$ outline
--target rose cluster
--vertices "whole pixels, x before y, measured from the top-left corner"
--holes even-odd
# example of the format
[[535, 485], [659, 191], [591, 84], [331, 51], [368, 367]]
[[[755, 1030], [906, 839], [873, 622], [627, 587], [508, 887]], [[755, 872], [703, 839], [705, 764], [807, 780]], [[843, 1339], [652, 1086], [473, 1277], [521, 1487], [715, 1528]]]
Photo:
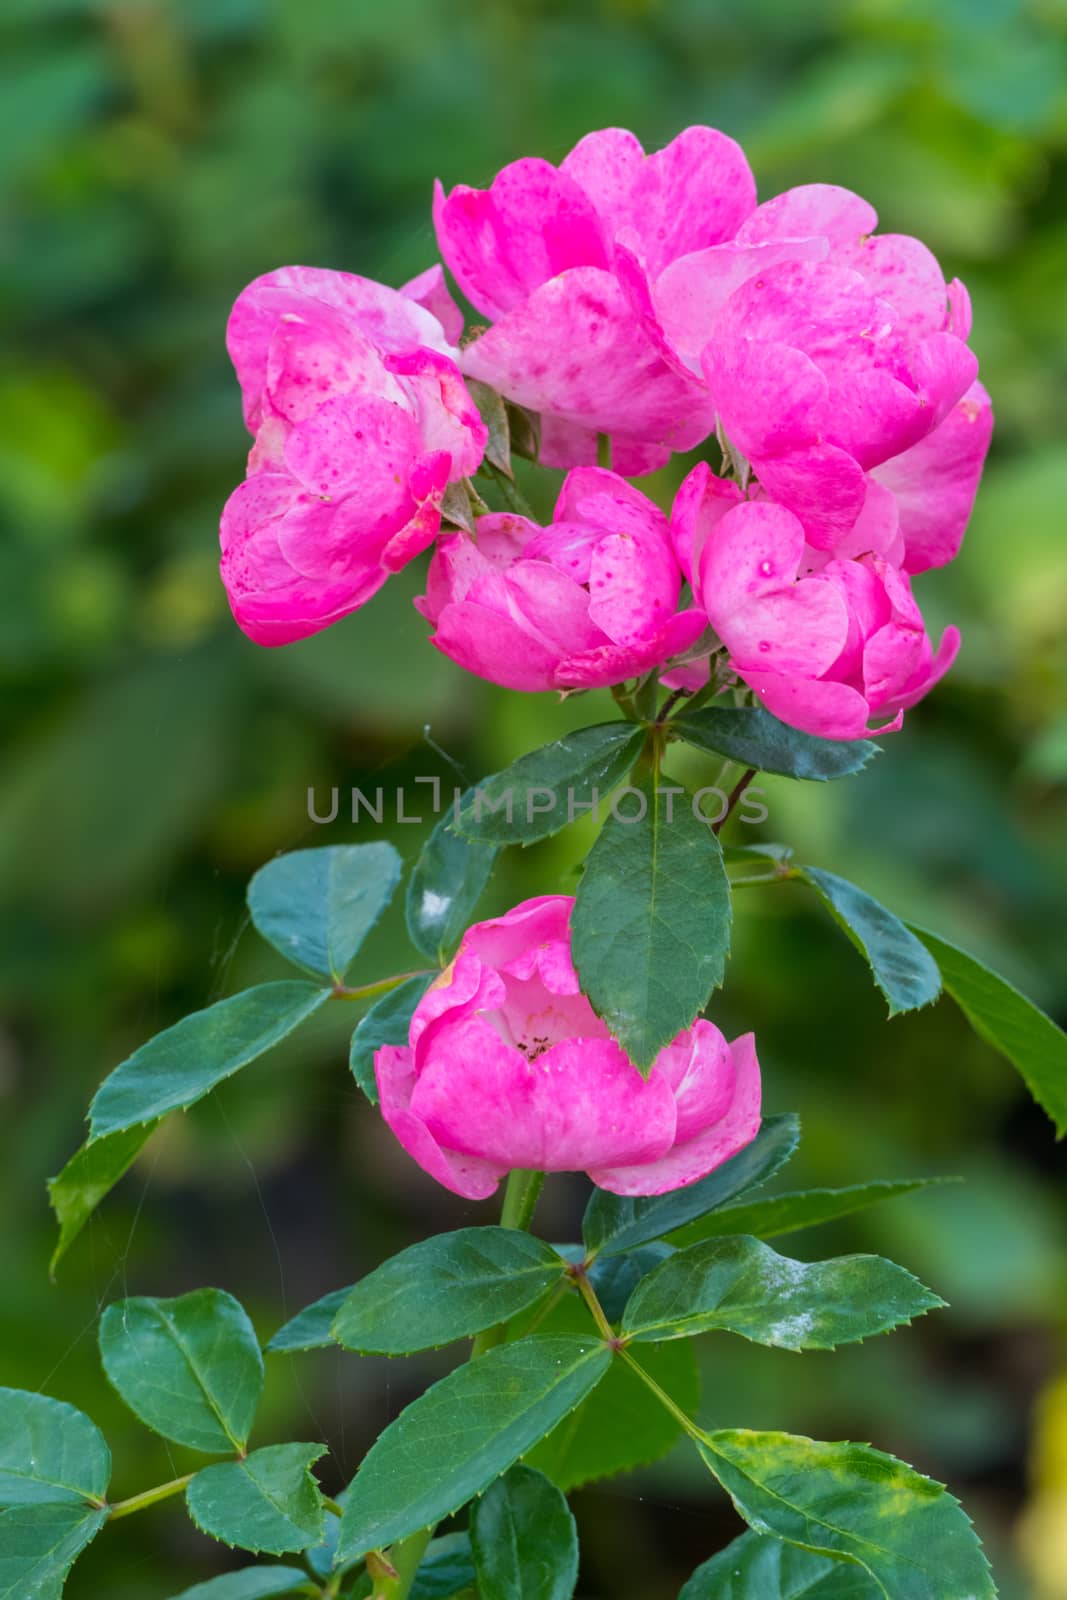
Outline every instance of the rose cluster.
[[[892, 728], [952, 663], [960, 638], [952, 627], [934, 650], [911, 590], [912, 576], [951, 561], [960, 545], [990, 438], [993, 415], [969, 345], [970, 299], [917, 238], [876, 232], [876, 213], [863, 198], [833, 185], [801, 185], [760, 204], [744, 152], [720, 131], [694, 126], [652, 156], [624, 130], [590, 133], [559, 165], [527, 158], [502, 169], [488, 189], [437, 190], [433, 212], [441, 254], [462, 294], [488, 323], [469, 330], [438, 265], [398, 291], [342, 272], [293, 266], [260, 277], [238, 297], [227, 335], [254, 440], [246, 479], [229, 499], [222, 518], [223, 577], [238, 624], [260, 644], [282, 644], [319, 630], [360, 606], [398, 569], [437, 540], [421, 608], [440, 650], [480, 676], [523, 691], [615, 685], [661, 668], [669, 685], [699, 688], [716, 652], [774, 715], [803, 730], [841, 740]], [[540, 462], [567, 470], [550, 524], [493, 510], [476, 517], [473, 531], [449, 522], [446, 491], [479, 471], [489, 435], [464, 379], [474, 379], [537, 417]], [[669, 516], [628, 482], [715, 438], [721, 472], [700, 461], [681, 484]]]

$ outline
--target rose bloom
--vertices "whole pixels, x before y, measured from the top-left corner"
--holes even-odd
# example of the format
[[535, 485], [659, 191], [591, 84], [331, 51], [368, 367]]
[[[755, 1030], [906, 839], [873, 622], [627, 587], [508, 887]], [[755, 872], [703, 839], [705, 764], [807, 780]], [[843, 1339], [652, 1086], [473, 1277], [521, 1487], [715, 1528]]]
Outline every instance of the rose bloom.
[[524, 158], [502, 169], [486, 191], [459, 185], [448, 194], [436, 186], [434, 217], [441, 254], [467, 297], [494, 324], [462, 353], [463, 370], [543, 415], [541, 459], [553, 467], [594, 464], [597, 431], [613, 436], [613, 466], [630, 476], [664, 465], [671, 451], [691, 449], [712, 431], [713, 413], [701, 377], [666, 360], [634, 311], [616, 271], [616, 247], [620, 237], [654, 272], [691, 253], [730, 239], [756, 205], [755, 182], [740, 146], [718, 130], [695, 125], [648, 157], [634, 134], [616, 128], [587, 134], [557, 167], [537, 158]]
[[425, 595], [415, 605], [435, 625], [432, 641], [440, 651], [474, 673], [509, 688], [531, 690], [604, 687], [644, 673], [689, 650], [706, 628], [704, 614], [694, 605], [680, 610], [681, 576], [667, 517], [646, 497], [613, 472], [581, 467], [566, 476], [551, 525], [543, 528], [521, 516], [491, 513], [478, 519], [476, 541], [464, 534], [443, 537], [433, 555]]
[[622, 1195], [653, 1195], [696, 1182], [752, 1141], [760, 1127], [760, 1073], [751, 1033], [729, 1043], [711, 1022], [698, 1020], [661, 1051], [644, 1079], [582, 995], [570, 951], [571, 896], [550, 896], [527, 900], [502, 917], [474, 925], [465, 933], [455, 960], [423, 997], [413, 1014], [407, 1047], [381, 1046], [374, 1064], [383, 1116], [407, 1152], [440, 1184], [470, 1199], [487, 1198], [511, 1169], [584, 1170], [598, 1186]]
[[959, 649], [959, 630], [948, 628], [935, 655], [905, 574], [879, 554], [867, 554], [857, 559], [831, 559], [806, 545], [802, 523], [784, 507], [763, 499], [734, 504], [711, 528], [696, 556], [696, 587], [710, 622], [730, 652], [731, 664], [767, 709], [783, 721], [806, 732], [834, 739], [857, 739], [871, 732], [899, 730], [904, 714], [948, 671]]
[[485, 447], [487, 431], [461, 379], [447, 335], [458, 336], [463, 323], [436, 267], [400, 292], [346, 273], [291, 266], [257, 279], [238, 296], [226, 340], [243, 391], [245, 419], [255, 438], [246, 479], [227, 501], [221, 521], [222, 576], [236, 620], [249, 637], [264, 645], [281, 645], [322, 629], [365, 603], [393, 573], [430, 544], [439, 530], [442, 499], [447, 485], [477, 470]]

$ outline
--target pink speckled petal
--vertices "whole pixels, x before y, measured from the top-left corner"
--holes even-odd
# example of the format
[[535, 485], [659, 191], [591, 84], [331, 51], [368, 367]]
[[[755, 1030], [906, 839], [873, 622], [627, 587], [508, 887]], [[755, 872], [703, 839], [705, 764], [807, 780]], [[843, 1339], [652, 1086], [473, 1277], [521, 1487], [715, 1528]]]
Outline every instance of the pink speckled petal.
[[760, 481], [767, 494], [794, 513], [803, 524], [808, 542], [817, 549], [830, 549], [851, 530], [863, 508], [867, 490], [863, 472], [852, 456], [837, 446], [818, 444], [780, 456], [764, 458], [759, 464]]
[[443, 270], [439, 264], [435, 264], [403, 285], [399, 292], [406, 297], [412, 299], [435, 317], [442, 327], [445, 337], [450, 345], [458, 347], [464, 331], [464, 316], [448, 289]]
[[713, 335], [720, 314], [733, 292], [747, 281], [781, 262], [798, 259], [819, 260], [825, 258], [829, 249], [826, 239], [813, 238], [749, 244], [725, 243], [685, 255], [670, 263], [655, 282], [653, 293], [654, 312], [671, 347], [690, 370], [700, 373], [700, 352]]
[[284, 448], [285, 465], [307, 490], [327, 500], [353, 495], [366, 512], [369, 524], [393, 520], [410, 501], [407, 485], [412, 465], [421, 452], [419, 430], [411, 413], [388, 401], [360, 393], [342, 394], [325, 402], [290, 432]]
[[848, 635], [848, 612], [838, 588], [817, 578], [796, 580], [805, 547], [804, 531], [798, 519], [785, 509], [765, 500], [738, 506], [724, 517], [703, 549], [698, 583], [699, 595], [711, 624], [728, 648], [738, 668], [815, 676], [827, 670], [841, 653]]
[[608, 687], [644, 673], [689, 650], [705, 630], [707, 621], [702, 610], [691, 608], [674, 614], [660, 632], [632, 645], [605, 644], [589, 651], [572, 655], [561, 661], [556, 673], [556, 688], [587, 688]]
[[929, 664], [925, 664], [917, 680], [907, 685], [894, 699], [886, 711], [899, 708], [901, 712], [915, 705], [949, 670], [957, 658], [961, 644], [961, 636], [958, 627], [949, 626], [945, 631], [938, 649]]
[[500, 1166], [555, 1171], [580, 1170], [603, 1161], [645, 1161], [664, 1154], [674, 1141], [676, 1114], [673, 1095], [664, 1080], [644, 1080], [613, 1039], [563, 1039], [533, 1059], [504, 1042], [484, 1018], [471, 1017], [447, 1031], [422, 1069], [411, 1096], [411, 1109], [441, 1144]]
[[332, 309], [384, 351], [396, 351], [424, 345], [447, 352], [448, 345], [438, 319], [405, 295], [365, 278], [321, 268], [285, 267], [257, 278], [244, 289], [235, 304], [227, 328], [226, 341], [244, 396], [246, 422], [254, 432], [259, 423], [261, 398], [266, 387], [268, 349], [279, 320], [284, 315], [309, 316], [317, 304]]
[[230, 496], [223, 511], [221, 526], [221, 574], [234, 617], [247, 636], [263, 646], [288, 644], [323, 629], [366, 602], [383, 584], [387, 574], [376, 562], [348, 565], [327, 582], [318, 576], [310, 579], [292, 565], [280, 543], [295, 521], [303, 537], [319, 535], [324, 542], [329, 538], [332, 508], [312, 499], [290, 475], [262, 472], [243, 482]]
[[975, 498], [991, 436], [994, 417], [988, 392], [976, 382], [937, 428], [909, 450], [876, 467], [873, 478], [891, 492], [899, 511], [900, 528], [905, 548], [903, 564], [911, 574], [947, 564], [958, 553]]
[[446, 450], [451, 458], [451, 477], [456, 478], [473, 475], [482, 460], [488, 436], [488, 430], [453, 361], [437, 352], [422, 348], [414, 351], [388, 357], [385, 364], [390, 372], [406, 379], [412, 395], [425, 450]]
[[588, 614], [591, 621], [614, 643], [628, 646], [639, 645], [664, 628], [676, 608], [680, 587], [679, 573], [667, 537], [634, 538], [631, 534], [619, 533], [601, 539], [593, 552], [590, 569]]
[[857, 559], [872, 552], [896, 565], [903, 563], [905, 546], [900, 524], [900, 514], [896, 497], [873, 476], [868, 474], [863, 505], [859, 516], [847, 534], [836, 541], [833, 547], [833, 555], [840, 560]]
[[649, 156], [637, 174], [632, 193], [630, 223], [640, 235], [646, 267], [654, 275], [679, 256], [731, 239], [756, 205], [756, 184], [743, 150], [732, 138], [710, 127], [691, 126], [662, 149]]
[[698, 462], [680, 485], [673, 503], [670, 520], [670, 531], [677, 559], [686, 580], [693, 584], [703, 546], [714, 529], [730, 509], [741, 503], [744, 498], [737, 484], [714, 474], [706, 462]]
[[646, 159], [642, 145], [635, 135], [624, 129], [610, 128], [592, 132], [581, 139], [561, 163], [560, 170], [584, 192], [594, 207], [600, 221], [606, 246], [620, 229], [632, 225], [635, 186]]
[[850, 245], [877, 227], [877, 213], [868, 202], [848, 189], [833, 185], [816, 183], [794, 187], [761, 204], [738, 230], [738, 242], [747, 244], [821, 236], [837, 247]]
[[720, 420], [731, 443], [752, 461], [816, 444], [823, 431], [830, 390], [827, 380], [809, 356], [785, 343], [755, 344], [746, 337], [732, 332], [712, 340], [702, 353], [702, 368]]
[[947, 287], [938, 262], [930, 250], [915, 237], [896, 234], [882, 234], [860, 240], [838, 252], [837, 260], [860, 273], [871, 289], [895, 309], [898, 330], [902, 327], [910, 340], [943, 330], [947, 314]]
[[967, 345], [951, 333], [937, 333], [920, 342], [909, 356], [910, 372], [915, 389], [927, 413], [928, 420], [924, 432], [930, 432], [941, 423], [955, 405], [968, 391], [977, 378], [978, 365], [977, 358]]
[[[630, 465], [626, 455], [636, 443], [663, 451], [691, 449], [710, 433], [714, 416], [702, 384], [671, 370], [637, 324], [614, 277], [595, 268], [575, 268], [546, 283], [462, 351], [461, 364], [466, 375], [483, 380], [524, 406], [539, 412], [554, 412], [571, 424], [612, 435], [615, 467], [624, 474]], [[543, 439], [542, 458], [547, 464], [563, 464], [550, 459]], [[657, 459], [645, 453], [641, 460]]]
[[435, 190], [434, 217], [440, 251], [464, 293], [479, 310], [495, 319], [518, 305], [533, 289], [572, 267], [606, 265], [599, 221], [591, 202], [571, 178], [539, 158], [524, 158], [500, 170], [487, 191], [457, 185], [447, 197], [439, 184]]
[[415, 1080], [410, 1051], [402, 1047], [382, 1046], [375, 1055], [375, 1071], [383, 1117], [402, 1146], [423, 1170], [449, 1190], [471, 1200], [482, 1200], [493, 1194], [508, 1169], [478, 1158], [443, 1149], [420, 1118], [410, 1110]]
[[266, 392], [271, 410], [291, 425], [311, 418], [328, 399], [360, 390], [403, 406], [404, 392], [386, 370], [381, 355], [371, 341], [333, 309], [310, 300], [300, 312], [287, 312], [280, 317], [269, 341], [266, 374]]
[[638, 1165], [589, 1168], [589, 1176], [597, 1186], [622, 1195], [646, 1195], [663, 1193], [694, 1183], [735, 1155], [755, 1138], [761, 1124], [761, 1092], [760, 1073], [753, 1034], [746, 1034], [729, 1045], [735, 1074], [733, 1098], [725, 1114], [685, 1140], [680, 1141], [663, 1158]]

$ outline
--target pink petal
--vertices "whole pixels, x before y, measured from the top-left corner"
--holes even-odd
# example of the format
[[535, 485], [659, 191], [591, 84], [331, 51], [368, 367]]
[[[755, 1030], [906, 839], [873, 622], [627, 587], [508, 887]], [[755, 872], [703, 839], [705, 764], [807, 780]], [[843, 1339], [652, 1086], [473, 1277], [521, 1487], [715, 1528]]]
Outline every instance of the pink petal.
[[698, 1181], [749, 1144], [759, 1130], [761, 1119], [761, 1082], [753, 1035], [749, 1034], [733, 1041], [730, 1046], [735, 1076], [732, 1102], [724, 1115], [706, 1125], [703, 1130], [681, 1141], [662, 1158], [644, 1163], [589, 1169], [589, 1176], [597, 1186], [618, 1194], [637, 1195], [661, 1194]]
[[263, 472], [241, 483], [224, 506], [221, 527], [221, 575], [237, 623], [253, 641], [269, 647], [289, 643], [323, 629], [366, 602], [383, 584], [388, 574], [375, 562], [353, 563], [332, 578], [309, 578], [293, 566], [279, 542], [293, 520], [327, 538], [333, 510], [304, 493], [290, 475]]
[[898, 565], [904, 560], [904, 540], [900, 526], [900, 515], [896, 496], [873, 476], [867, 475], [864, 503], [859, 516], [850, 531], [834, 544], [833, 553], [838, 559], [857, 559], [869, 553], [875, 553]]
[[909, 450], [890, 459], [875, 469], [873, 478], [895, 496], [905, 548], [904, 565], [911, 574], [947, 564], [958, 553], [975, 498], [991, 436], [993, 417], [990, 399], [981, 383], [975, 383], [937, 428]]
[[830, 549], [852, 528], [863, 507], [867, 489], [863, 471], [851, 455], [834, 445], [818, 444], [780, 456], [762, 458], [759, 464], [760, 483], [771, 497], [794, 513], [802, 522], [808, 540], [816, 549]]
[[747, 280], [786, 260], [819, 260], [826, 256], [829, 247], [823, 238], [747, 244], [729, 242], [682, 256], [669, 264], [655, 282], [653, 293], [654, 313], [671, 347], [690, 370], [700, 372], [700, 352], [713, 335], [718, 318], [730, 296]]
[[744, 500], [737, 483], [717, 477], [706, 462], [700, 462], [693, 467], [680, 486], [674, 499], [670, 520], [670, 531], [676, 555], [685, 578], [693, 585], [703, 546], [726, 513]]
[[531, 692], [548, 690], [554, 687], [558, 653], [526, 632], [509, 617], [472, 602], [463, 601], [446, 605], [439, 614], [431, 643], [442, 653], [470, 672], [504, 687]]
[[730, 1109], [736, 1088], [736, 1073], [732, 1052], [721, 1032], [707, 1020], [699, 1019], [659, 1053], [652, 1068], [652, 1076], [661, 1075], [670, 1085], [677, 1109], [676, 1143], [681, 1144], [723, 1118]]
[[253, 430], [259, 425], [259, 402], [266, 387], [268, 346], [280, 319], [286, 313], [307, 316], [319, 305], [332, 308], [383, 351], [396, 351], [423, 344], [446, 352], [448, 347], [438, 319], [403, 294], [364, 278], [320, 268], [286, 267], [254, 279], [236, 300], [227, 328], [227, 346], [244, 394], [246, 421]]
[[948, 313], [945, 326], [947, 331], [965, 341], [969, 336], [972, 326], [972, 304], [968, 290], [959, 278], [955, 278], [947, 285]]
[[725, 134], [709, 127], [693, 126], [680, 133], [669, 145], [649, 156], [637, 173], [632, 193], [629, 223], [640, 235], [646, 267], [654, 275], [679, 256], [732, 238], [756, 204], [756, 185], [742, 148]]
[[[528, 977], [532, 969], [525, 964], [525, 958], [540, 947], [569, 939], [569, 923], [575, 897], [567, 895], [546, 895], [527, 899], [499, 917], [485, 920], [472, 926], [463, 936], [461, 951], [471, 951], [490, 966]], [[569, 986], [559, 992], [573, 992]]]
[[609, 245], [617, 232], [632, 223], [634, 206], [633, 199], [635, 186], [646, 159], [642, 145], [635, 135], [623, 129], [611, 128], [592, 132], [584, 137], [563, 160], [559, 169], [584, 192], [593, 205], [600, 220], [605, 246]]
[[498, 1166], [555, 1171], [579, 1170], [602, 1161], [643, 1161], [664, 1154], [673, 1142], [676, 1124], [674, 1097], [664, 1080], [643, 1079], [613, 1039], [566, 1039], [531, 1060], [502, 1040], [485, 1019], [471, 1018], [441, 1032], [411, 1094], [411, 1108], [440, 1144]]
[[453, 346], [459, 346], [464, 330], [464, 315], [448, 290], [442, 266], [435, 264], [402, 286], [399, 292], [417, 303], [435, 317], [440, 324], [448, 343]]
[[404, 393], [386, 371], [381, 354], [370, 340], [332, 308], [310, 301], [298, 312], [286, 312], [279, 318], [268, 344], [266, 391], [272, 410], [292, 425], [310, 418], [329, 398], [358, 391], [366, 392], [403, 405]]
[[487, 1161], [445, 1150], [439, 1145], [424, 1123], [410, 1108], [414, 1079], [410, 1051], [401, 1047], [382, 1046], [375, 1055], [375, 1071], [383, 1117], [407, 1153], [433, 1178], [451, 1191], [473, 1200], [487, 1199], [496, 1189], [507, 1168], [494, 1166]]
[[[464, 349], [461, 360], [465, 374], [489, 383], [511, 399], [535, 411], [555, 413], [569, 423], [612, 435], [617, 469], [624, 472], [628, 463], [620, 457], [620, 445], [628, 453], [636, 442], [665, 451], [690, 449], [710, 432], [714, 417], [702, 384], [671, 371], [637, 325], [613, 276], [593, 268], [577, 268], [541, 286], [522, 304]], [[542, 460], [549, 461], [542, 443]]]
[[606, 644], [585, 652], [570, 655], [561, 661], [556, 673], [555, 686], [561, 688], [585, 688], [608, 687], [657, 667], [691, 648], [707, 627], [703, 611], [693, 608], [674, 614], [660, 632], [632, 645]]
[[786, 343], [757, 344], [732, 332], [712, 340], [702, 353], [702, 367], [718, 415], [731, 443], [752, 461], [806, 447], [819, 441], [830, 392], [828, 381], [809, 357]]
[[675, 610], [680, 588], [678, 570], [666, 537], [638, 539], [627, 533], [618, 533], [602, 539], [593, 551], [589, 582], [589, 618], [614, 643], [627, 646], [639, 646], [661, 631]]
[[850, 740], [865, 737], [868, 733], [869, 708], [863, 695], [846, 684], [833, 681], [788, 676], [754, 669], [743, 669], [741, 675], [757, 695], [763, 706], [782, 721], [803, 731], [831, 739]]
[[950, 626], [945, 631], [936, 655], [928, 664], [924, 663], [922, 670], [917, 679], [905, 686], [904, 690], [896, 695], [890, 705], [884, 708], [886, 712], [898, 708], [900, 713], [915, 705], [948, 671], [954, 663], [961, 645], [961, 637], [958, 628]]
[[898, 329], [903, 329], [908, 339], [918, 339], [944, 329], [947, 312], [947, 288], [938, 262], [928, 248], [917, 239], [907, 235], [884, 234], [864, 239], [839, 252], [838, 260], [859, 272], [873, 292], [890, 304], [896, 313]]
[[453, 479], [473, 475], [482, 460], [488, 436], [488, 430], [453, 361], [426, 347], [414, 351], [388, 357], [385, 363], [389, 371], [406, 379], [420, 427], [424, 446], [427, 450], [446, 450], [451, 458]]
[[553, 514], [555, 522], [594, 523], [609, 531], [618, 531], [625, 528], [636, 533], [647, 530], [665, 533], [667, 524], [663, 513], [648, 497], [628, 483], [618, 472], [594, 467], [585, 467], [570, 471], [561, 486]]
[[407, 486], [411, 466], [420, 453], [420, 435], [414, 418], [405, 409], [372, 395], [351, 392], [328, 400], [290, 432], [284, 448], [285, 465], [307, 490], [327, 500], [353, 495], [366, 512], [368, 523], [394, 522], [403, 508], [411, 504]]
[[500, 170], [487, 191], [458, 186], [446, 197], [439, 183], [435, 188], [434, 217], [440, 251], [464, 293], [481, 312], [496, 319], [520, 304], [534, 289], [571, 267], [606, 265], [598, 220], [593, 206], [575, 182], [543, 159], [524, 158]]
[[828, 184], [809, 184], [795, 187], [761, 204], [742, 225], [737, 234], [738, 243], [748, 244], [821, 236], [835, 246], [847, 246], [873, 231], [877, 225], [877, 213], [869, 203], [848, 189]]
[[803, 527], [794, 515], [771, 502], [759, 501], [739, 506], [724, 517], [703, 550], [698, 583], [700, 598], [712, 626], [723, 640], [740, 671], [752, 668], [780, 673], [798, 673], [813, 677], [829, 668], [843, 649], [848, 633], [848, 612], [839, 590], [817, 578], [796, 580], [805, 545]]

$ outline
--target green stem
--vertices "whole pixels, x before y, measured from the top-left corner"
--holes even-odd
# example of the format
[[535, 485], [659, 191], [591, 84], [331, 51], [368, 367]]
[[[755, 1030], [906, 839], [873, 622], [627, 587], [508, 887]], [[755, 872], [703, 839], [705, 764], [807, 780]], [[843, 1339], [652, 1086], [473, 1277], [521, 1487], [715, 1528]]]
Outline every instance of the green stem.
[[430, 975], [436, 969], [419, 969], [381, 979], [360, 987], [350, 988], [339, 983], [335, 985], [332, 994], [334, 998], [350, 1001], [359, 1001], [389, 992], [414, 978]]
[[435, 1530], [433, 1525], [410, 1535], [390, 1547], [388, 1560], [396, 1576], [381, 1576], [376, 1579], [371, 1600], [406, 1600], [424, 1555]]
[[623, 1343], [618, 1337], [609, 1321], [589, 1280], [587, 1270], [584, 1263], [572, 1268], [569, 1275], [573, 1277], [581, 1295], [591, 1313], [599, 1331], [610, 1346], [619, 1353], [623, 1353]]
[[597, 433], [597, 464], [601, 469], [612, 470], [612, 444], [610, 435], [603, 433]]
[[478, 472], [490, 478], [499, 490], [509, 510], [530, 520], [535, 520], [533, 509], [514, 481], [498, 467], [484, 460]]
[[750, 767], [743, 773], [730, 794], [724, 814], [713, 826], [713, 832], [720, 833], [754, 777], [758, 770]]
[[703, 1441], [704, 1435], [695, 1423], [637, 1361], [626, 1347], [622, 1345], [617, 1352], [626, 1363], [645, 1384], [665, 1408], [676, 1420], [689, 1437], [699, 1442]]
[[196, 1474], [191, 1473], [111, 1505], [108, 1510], [109, 1520], [113, 1520], [133, 1514], [183, 1492]]

